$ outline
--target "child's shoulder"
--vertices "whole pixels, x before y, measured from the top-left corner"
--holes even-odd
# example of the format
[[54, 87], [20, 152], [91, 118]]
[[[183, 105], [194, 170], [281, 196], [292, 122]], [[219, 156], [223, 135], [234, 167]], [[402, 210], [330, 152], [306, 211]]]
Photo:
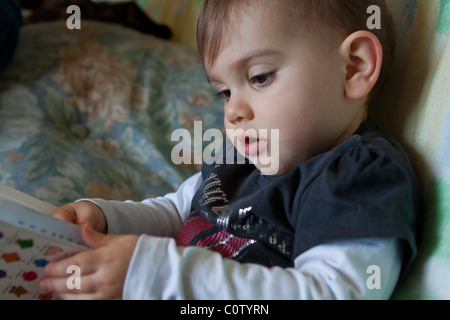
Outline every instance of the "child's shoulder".
[[342, 144], [317, 158], [317, 165], [330, 166], [337, 170], [342, 170], [346, 168], [360, 169], [366, 172], [371, 168], [375, 174], [387, 167], [398, 168], [396, 169], [407, 170], [409, 175], [415, 176], [408, 156], [403, 147], [393, 138], [382, 132], [375, 124], [369, 120], [361, 124], [358, 130]]
[[301, 177], [301, 182], [304, 186], [302, 193], [310, 191], [325, 195], [347, 194], [354, 198], [362, 197], [377, 199], [383, 194], [388, 194], [400, 189], [409, 194], [416, 209], [420, 203], [420, 187], [416, 175], [406, 152], [396, 140], [386, 135], [371, 122], [367, 121], [350, 137], [342, 144], [330, 151], [302, 164], [298, 168]]
[[[414, 171], [407, 155], [399, 143], [385, 134], [370, 122], [365, 122], [358, 131], [338, 147], [299, 166], [299, 185], [304, 187], [298, 189], [296, 196], [299, 201], [298, 211], [290, 219], [296, 227], [296, 232], [305, 233], [309, 236], [313, 234], [322, 234], [323, 238], [333, 234], [336, 239], [343, 236], [342, 230], [346, 230], [345, 237], [391, 237], [406, 240], [409, 244], [409, 264], [417, 251], [414, 236], [416, 225], [416, 216], [420, 215], [421, 207], [420, 188]], [[307, 220], [308, 231], [301, 225]]]

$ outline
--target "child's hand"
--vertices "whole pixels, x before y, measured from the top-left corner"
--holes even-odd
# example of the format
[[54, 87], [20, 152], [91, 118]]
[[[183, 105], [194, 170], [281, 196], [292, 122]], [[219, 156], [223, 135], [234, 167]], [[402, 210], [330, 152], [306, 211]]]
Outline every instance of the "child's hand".
[[91, 226], [94, 230], [103, 233], [107, 233], [107, 224], [106, 219], [102, 210], [95, 204], [91, 202], [85, 201], [75, 202], [67, 204], [56, 209], [52, 212], [52, 216], [60, 219], [66, 221], [79, 225], [87, 224]]
[[[82, 235], [85, 242], [95, 250], [86, 251], [65, 259], [49, 263], [45, 268], [45, 277], [40, 281], [41, 288], [57, 293], [61, 299], [75, 299], [86, 300], [95, 299], [99, 300], [104, 299], [121, 299], [126, 274], [139, 236], [131, 235], [116, 236], [103, 234], [96, 232], [87, 225], [82, 226]], [[71, 272], [67, 273], [68, 267], [72, 265], [78, 266], [81, 274], [79, 285], [80, 283], [80, 288], [71, 288], [73, 281], [68, 278], [72, 276]]]

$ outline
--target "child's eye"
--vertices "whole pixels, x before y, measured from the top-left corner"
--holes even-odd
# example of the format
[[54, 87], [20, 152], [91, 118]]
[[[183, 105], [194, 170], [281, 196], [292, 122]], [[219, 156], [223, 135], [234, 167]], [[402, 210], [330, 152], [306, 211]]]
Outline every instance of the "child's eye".
[[228, 102], [230, 100], [231, 96], [231, 91], [229, 90], [225, 90], [220, 92], [219, 91], [216, 95], [216, 98], [219, 99], [224, 99]]
[[251, 84], [259, 86], [264, 86], [269, 85], [274, 76], [274, 73], [268, 73], [266, 74], [258, 75], [251, 78], [250, 81]]

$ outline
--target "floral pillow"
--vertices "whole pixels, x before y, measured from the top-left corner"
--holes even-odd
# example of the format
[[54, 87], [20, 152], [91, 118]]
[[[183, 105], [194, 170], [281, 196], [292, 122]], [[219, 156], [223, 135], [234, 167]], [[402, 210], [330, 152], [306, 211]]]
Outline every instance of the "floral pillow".
[[30, 25], [23, 28], [19, 45], [12, 62], [0, 76], [0, 182], [4, 183], [56, 205], [60, 205], [82, 197], [122, 200], [138, 200], [171, 192], [183, 181], [199, 169], [199, 165], [190, 164], [174, 165], [170, 152], [179, 141], [172, 141], [171, 135], [174, 130], [183, 128], [192, 132], [194, 121], [202, 121], [202, 129], [223, 127], [223, 112], [221, 103], [214, 101], [213, 90], [208, 83], [196, 52], [184, 46], [145, 35], [118, 25], [83, 21], [82, 30], [69, 31], [63, 21]]

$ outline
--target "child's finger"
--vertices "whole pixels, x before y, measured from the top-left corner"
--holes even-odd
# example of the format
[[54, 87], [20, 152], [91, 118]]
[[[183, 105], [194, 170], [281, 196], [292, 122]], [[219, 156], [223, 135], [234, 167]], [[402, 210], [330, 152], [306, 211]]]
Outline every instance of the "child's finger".
[[40, 287], [45, 290], [52, 291], [60, 296], [63, 294], [73, 295], [77, 295], [96, 294], [96, 289], [95, 282], [92, 281], [92, 277], [86, 276], [75, 279], [70, 276], [66, 277], [52, 278], [43, 278], [40, 282]]
[[98, 248], [105, 246], [112, 242], [117, 237], [112, 235], [101, 233], [96, 231], [89, 225], [83, 225], [82, 228], [81, 233], [84, 241], [91, 247], [95, 249]]
[[60, 299], [65, 300], [95, 300], [96, 295], [90, 293], [86, 294], [82, 293], [75, 293], [77, 294], [71, 293], [61, 293], [58, 295]]
[[63, 292], [67, 290], [66, 278], [43, 278], [40, 282], [39, 284], [41, 288], [41, 289], [51, 291], [56, 293]]
[[51, 214], [53, 217], [72, 223], [76, 224], [77, 220], [76, 212], [71, 204], [68, 204], [61, 207], [56, 208]]
[[44, 271], [45, 277], [56, 278], [67, 278], [74, 274], [77, 275], [86, 276], [96, 272], [97, 268], [96, 257], [94, 256], [92, 251], [85, 251], [87, 252], [82, 252], [70, 257], [61, 260], [55, 261], [49, 263], [45, 266]]

